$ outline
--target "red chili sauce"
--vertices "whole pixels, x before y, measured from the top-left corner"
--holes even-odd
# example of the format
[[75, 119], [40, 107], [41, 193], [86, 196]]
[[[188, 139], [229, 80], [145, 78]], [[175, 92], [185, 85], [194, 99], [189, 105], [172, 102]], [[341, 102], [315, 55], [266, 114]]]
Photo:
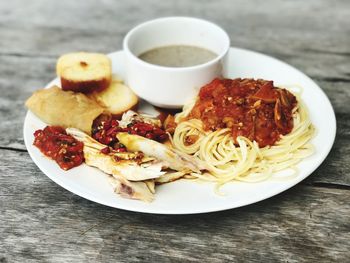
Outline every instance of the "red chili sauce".
[[273, 86], [273, 81], [246, 79], [216, 79], [200, 89], [198, 100], [187, 118], [189, 119], [194, 118], [201, 119], [205, 130], [215, 130], [221, 128], [231, 128], [234, 140], [239, 136], [243, 136], [253, 141], [254, 140], [262, 147], [273, 144], [278, 141], [281, 135], [289, 134], [293, 127], [293, 122], [292, 111], [297, 103], [296, 97], [291, 93], [285, 89], [277, 88]]
[[[117, 140], [116, 135], [119, 132], [126, 132], [130, 134], [134, 134], [154, 140], [160, 142], [162, 142], [168, 139], [168, 136], [164, 130], [156, 126], [151, 124], [138, 121], [132, 122], [128, 126], [124, 128], [119, 126], [119, 123], [116, 117], [102, 114], [94, 120], [92, 128], [92, 137], [101, 143], [106, 145], [110, 147], [114, 150], [118, 152], [127, 152], [126, 147]], [[103, 153], [109, 153], [109, 148], [105, 148], [107, 149], [103, 149]]]
[[78, 141], [74, 138], [66, 133], [64, 128], [57, 126], [46, 126], [43, 130], [39, 129], [34, 134], [35, 139], [33, 144], [45, 155], [56, 161], [59, 166], [64, 170], [68, 170], [74, 167], [78, 166], [84, 161], [83, 148], [83, 143]]

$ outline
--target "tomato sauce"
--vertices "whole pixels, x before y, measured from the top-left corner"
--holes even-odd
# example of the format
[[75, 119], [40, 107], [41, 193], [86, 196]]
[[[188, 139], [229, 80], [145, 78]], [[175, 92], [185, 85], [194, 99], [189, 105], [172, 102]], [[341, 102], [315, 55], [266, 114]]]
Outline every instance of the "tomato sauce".
[[59, 166], [64, 170], [68, 170], [74, 167], [78, 166], [84, 161], [83, 148], [83, 143], [78, 141], [74, 138], [66, 133], [64, 128], [57, 126], [46, 126], [43, 130], [39, 129], [34, 134], [35, 139], [33, 144], [45, 155], [56, 161]]
[[[127, 150], [125, 146], [119, 142], [116, 136], [118, 132], [126, 132], [130, 134], [134, 134], [150, 139], [160, 142], [162, 142], [168, 139], [167, 133], [162, 129], [152, 124], [147, 123], [139, 121], [135, 121], [127, 125], [127, 127], [121, 127], [116, 117], [108, 115], [103, 114], [94, 120], [92, 128], [92, 136], [94, 139], [118, 152], [126, 152]], [[102, 151], [104, 153], [108, 153], [109, 151], [107, 148]]]
[[281, 136], [290, 133], [293, 127], [293, 119], [292, 112], [297, 103], [296, 97], [291, 93], [285, 89], [274, 87], [273, 81], [246, 79], [220, 79], [216, 78], [210, 83], [201, 88], [197, 101], [187, 118], [189, 119], [194, 118], [201, 119], [205, 130], [215, 130], [221, 128], [231, 128], [234, 140], [239, 136], [243, 136], [253, 141], [254, 140], [262, 147], [269, 145], [273, 145]]

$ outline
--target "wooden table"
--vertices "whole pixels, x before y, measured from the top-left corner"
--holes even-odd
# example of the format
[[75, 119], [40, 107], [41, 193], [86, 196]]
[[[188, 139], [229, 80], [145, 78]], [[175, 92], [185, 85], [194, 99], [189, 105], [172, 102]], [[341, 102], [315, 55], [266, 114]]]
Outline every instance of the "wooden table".
[[[0, 262], [182, 262], [186, 261], [203, 262], [230, 262], [350, 262], [350, 256], [350, 27], [350, 4], [349, 0], [337, 1], [318, 0], [306, 1], [188, 1], [184, 0], [168, 1], [120, 1], [104, 0], [72, 1], [68, 0], [52, 1], [28, 1], [13, 0], [0, 2], [0, 214]], [[124, 211], [107, 207], [88, 201], [65, 190], [46, 177], [30, 159], [23, 142], [22, 128], [26, 110], [23, 105], [25, 99], [35, 90], [42, 87], [55, 76], [55, 63], [58, 56], [69, 51], [83, 50], [109, 53], [122, 48], [122, 40], [127, 31], [140, 22], [161, 16], [181, 15], [201, 17], [218, 23], [229, 33], [233, 46], [255, 50], [278, 58], [298, 68], [313, 78], [330, 98], [336, 113], [338, 130], [334, 147], [325, 162], [306, 180], [282, 194], [250, 206], [217, 213], [185, 216], [173, 216], [151, 215]]]

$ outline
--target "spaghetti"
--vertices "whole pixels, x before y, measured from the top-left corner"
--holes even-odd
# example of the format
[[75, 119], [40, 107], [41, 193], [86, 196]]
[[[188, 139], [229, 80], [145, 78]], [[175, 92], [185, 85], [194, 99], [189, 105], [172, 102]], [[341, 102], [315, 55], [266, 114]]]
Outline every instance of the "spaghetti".
[[[303, 159], [313, 153], [313, 147], [309, 141], [312, 137], [314, 133], [314, 128], [308, 116], [307, 110], [300, 98], [299, 94], [294, 93], [297, 99], [297, 102], [291, 113], [293, 127], [289, 133], [284, 135], [280, 135], [277, 141], [272, 145], [267, 145], [263, 147], [259, 147], [257, 141], [249, 139], [244, 136], [237, 136], [235, 139], [232, 135], [232, 129], [227, 127], [210, 130], [205, 129], [201, 119], [191, 117], [193, 109], [198, 99], [184, 106], [183, 111], [175, 116], [175, 120], [177, 126], [173, 135], [172, 140], [174, 147], [180, 151], [194, 156], [203, 162], [206, 166], [207, 172], [202, 174], [192, 173], [193, 176], [204, 180], [216, 182], [219, 186], [231, 181], [235, 180], [247, 182], [256, 182], [265, 180], [271, 177], [278, 178], [276, 172], [286, 169], [293, 171], [293, 176], [297, 175], [297, 169], [295, 165]], [[188, 138], [192, 138], [189, 143]]]

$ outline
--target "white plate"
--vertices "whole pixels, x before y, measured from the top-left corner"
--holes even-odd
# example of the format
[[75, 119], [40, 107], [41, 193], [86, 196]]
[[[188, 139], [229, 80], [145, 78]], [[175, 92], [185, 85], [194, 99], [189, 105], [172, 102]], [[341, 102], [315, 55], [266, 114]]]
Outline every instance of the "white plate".
[[[145, 203], [140, 201], [124, 199], [113, 193], [112, 187], [109, 183], [106, 175], [94, 168], [89, 167], [85, 164], [68, 171], [61, 170], [55, 162], [44, 157], [38, 149], [32, 145], [34, 139], [33, 134], [35, 130], [45, 127], [46, 125], [30, 112], [27, 113], [24, 124], [24, 138], [25, 144], [31, 157], [38, 167], [52, 180], [69, 191], [94, 202], [117, 208], [133, 211], [164, 214], [188, 214], [218, 211], [247, 205], [271, 197], [288, 189], [307, 177], [324, 161], [332, 146], [335, 138], [336, 122], [333, 109], [327, 97], [314, 81], [298, 70], [285, 63], [271, 57], [251, 51], [235, 48], [231, 48], [229, 56], [229, 73], [227, 77], [232, 78], [240, 77], [261, 78], [274, 81], [275, 85], [288, 84], [297, 84], [303, 87], [302, 98], [308, 107], [311, 120], [316, 128], [316, 135], [312, 141], [315, 148], [315, 153], [298, 164], [300, 172], [298, 176], [286, 181], [277, 181], [269, 180], [259, 183], [249, 183], [235, 182], [225, 185], [222, 189], [225, 195], [221, 196], [214, 193], [214, 185], [210, 183], [200, 183], [186, 180], [182, 180], [160, 186], [156, 190], [155, 200], [151, 203]], [[124, 78], [124, 58], [122, 50], [108, 55], [112, 60], [113, 72]], [[46, 86], [59, 85], [59, 80], [55, 79]], [[144, 103], [141, 109], [150, 110], [151, 106]]]

